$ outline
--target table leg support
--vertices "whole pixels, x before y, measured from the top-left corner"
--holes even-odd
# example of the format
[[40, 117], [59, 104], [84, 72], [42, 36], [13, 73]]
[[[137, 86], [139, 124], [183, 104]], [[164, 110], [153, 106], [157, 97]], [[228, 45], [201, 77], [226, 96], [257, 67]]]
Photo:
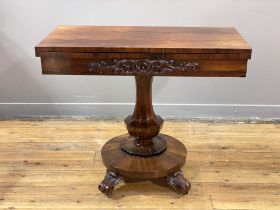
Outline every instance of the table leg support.
[[182, 171], [181, 170], [167, 177], [167, 182], [177, 193], [184, 194], [188, 194], [189, 191], [191, 187], [191, 183], [185, 178]]
[[135, 76], [136, 84], [136, 102], [135, 109], [132, 115], [128, 116], [125, 120], [127, 126], [128, 134], [118, 136], [106, 142], [101, 151], [102, 158], [103, 162], [107, 169], [107, 172], [104, 179], [99, 186], [99, 190], [107, 195], [111, 194], [115, 186], [123, 180], [123, 178], [144, 179], [153, 179], [166, 177], [167, 183], [173, 187], [178, 193], [187, 194], [191, 186], [189, 181], [185, 179], [181, 170], [181, 169], [185, 163], [187, 152], [186, 148], [180, 141], [173, 137], [160, 133], [160, 130], [163, 124], [162, 118], [154, 113], [152, 102], [152, 76]]
[[119, 175], [114, 172], [111, 172], [107, 170], [104, 180], [100, 183], [98, 187], [100, 191], [106, 194], [107, 195], [111, 195], [113, 191], [115, 186], [123, 181], [123, 177]]

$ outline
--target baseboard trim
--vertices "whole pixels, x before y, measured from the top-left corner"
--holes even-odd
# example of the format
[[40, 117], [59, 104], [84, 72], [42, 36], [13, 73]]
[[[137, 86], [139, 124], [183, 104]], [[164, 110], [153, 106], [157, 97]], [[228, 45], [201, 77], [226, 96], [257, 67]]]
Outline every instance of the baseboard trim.
[[[133, 112], [134, 103], [0, 103], [0, 118], [15, 117], [40, 117], [44, 116], [51, 117], [96, 117], [100, 118], [102, 117], [106, 118], [115, 117], [125, 117]], [[237, 104], [162, 104], [154, 103], [155, 112], [165, 118], [204, 118], [208, 119], [219, 118], [232, 118], [230, 119], [243, 118], [268, 119], [280, 119], [280, 105], [255, 105], [247, 104], [243, 105]]]

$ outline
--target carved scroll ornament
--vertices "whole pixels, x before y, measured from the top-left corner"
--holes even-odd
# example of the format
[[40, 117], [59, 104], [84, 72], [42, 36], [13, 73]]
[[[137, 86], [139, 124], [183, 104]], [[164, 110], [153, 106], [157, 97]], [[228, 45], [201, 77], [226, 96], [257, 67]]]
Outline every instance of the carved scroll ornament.
[[160, 60], [138, 59], [114, 59], [111, 61], [94, 61], [89, 64], [89, 71], [100, 74], [106, 73], [106, 71], [111, 71], [116, 74], [127, 75], [167, 75], [170, 73], [179, 71], [188, 74], [193, 71], [197, 71], [200, 65], [196, 62], [183, 61], [165, 60]]

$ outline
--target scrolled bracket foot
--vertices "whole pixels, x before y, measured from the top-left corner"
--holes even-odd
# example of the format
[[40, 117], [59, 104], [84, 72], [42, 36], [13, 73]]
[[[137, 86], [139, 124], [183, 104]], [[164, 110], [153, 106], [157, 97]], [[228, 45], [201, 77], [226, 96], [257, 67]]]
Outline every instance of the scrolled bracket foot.
[[98, 188], [100, 191], [108, 196], [112, 194], [113, 191], [115, 186], [120, 183], [124, 180], [123, 177], [115, 173], [116, 172], [107, 171], [104, 180], [99, 184]]
[[174, 174], [167, 177], [167, 182], [177, 193], [182, 194], [188, 194], [189, 191], [191, 187], [191, 183], [185, 178], [182, 171], [179, 171], [175, 173]]

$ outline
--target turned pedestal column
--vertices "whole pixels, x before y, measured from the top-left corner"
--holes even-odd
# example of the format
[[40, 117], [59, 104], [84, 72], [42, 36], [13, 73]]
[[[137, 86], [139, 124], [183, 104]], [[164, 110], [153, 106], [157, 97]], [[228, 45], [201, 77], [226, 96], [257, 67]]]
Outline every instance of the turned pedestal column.
[[154, 113], [152, 102], [152, 76], [135, 76], [136, 84], [136, 103], [134, 112], [124, 120], [127, 127], [128, 133], [114, 138], [108, 141], [103, 147], [101, 152], [103, 161], [107, 168], [107, 172], [104, 179], [99, 186], [99, 189], [106, 194], [111, 194], [115, 186], [126, 178], [153, 179], [155, 178], [166, 177], [167, 183], [173, 187], [177, 192], [187, 194], [191, 186], [189, 182], [184, 178], [180, 169], [184, 165], [187, 153], [186, 149], [182, 143], [176, 139], [168, 135], [160, 134], [160, 131], [163, 124], [163, 119]]
[[159, 115], [155, 115], [152, 104], [152, 84], [153, 76], [135, 76], [136, 84], [136, 104], [135, 109], [133, 115], [128, 116], [125, 120], [127, 127], [128, 132], [131, 136], [130, 140], [123, 142], [121, 149], [131, 155], [143, 156], [147, 156], [146, 157], [160, 154], [166, 150], [166, 140], [158, 136], [158, 135], [163, 124], [163, 120]]

